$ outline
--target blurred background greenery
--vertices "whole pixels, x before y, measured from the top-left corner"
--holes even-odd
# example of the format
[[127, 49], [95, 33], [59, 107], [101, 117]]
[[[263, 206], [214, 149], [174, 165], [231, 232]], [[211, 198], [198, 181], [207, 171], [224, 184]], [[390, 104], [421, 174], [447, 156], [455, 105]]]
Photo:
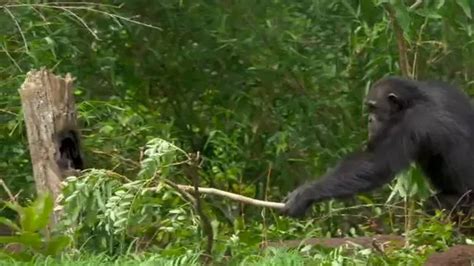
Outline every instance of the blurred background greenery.
[[[34, 0], [22, 1], [5, 0], [0, 3], [0, 177], [23, 202], [34, 197], [33, 178], [18, 90], [28, 71], [44, 66], [61, 75], [70, 72], [76, 79], [76, 97], [87, 168], [108, 169], [127, 177], [129, 181], [119, 180], [100, 170], [88, 172], [85, 178], [72, 180], [65, 193], [70, 199], [68, 208], [70, 231], [76, 247], [119, 255], [139, 249], [152, 250], [173, 255], [196, 251], [205, 240], [196, 215], [187, 202], [165, 188], [146, 195], [139, 190], [154, 185], [152, 175], [139, 175], [147, 166], [145, 158], [172, 153], [165, 161], [172, 162], [180, 157], [170, 143], [187, 152], [199, 152], [204, 160], [199, 171], [201, 185], [213, 187], [260, 199], [279, 201], [298, 184], [321, 175], [344, 155], [361, 146], [366, 138], [366, 121], [362, 101], [368, 87], [376, 80], [385, 76], [401, 74], [399, 59], [402, 54], [407, 56], [411, 77], [449, 81], [472, 95], [474, 87], [474, 43], [473, 2], [469, 0], [437, 1], [340, 0], [270, 1], [197, 0], [133, 1], [122, 0], [58, 2]], [[278, 213], [210, 196], [202, 199], [214, 230], [216, 257], [250, 253], [261, 240], [317, 236], [363, 235], [384, 232], [401, 233], [406, 229], [403, 217], [395, 214], [406, 212], [404, 198], [418, 194], [401, 192], [395, 182], [390, 186], [345, 202], [329, 202], [318, 205], [309, 219], [298, 221], [278, 217]], [[165, 177], [180, 183], [190, 183], [180, 167], [169, 167], [162, 164], [152, 166]], [[445, 238], [431, 220], [416, 220], [437, 233], [432, 237]], [[393, 22], [400, 28], [407, 51], [400, 50]], [[399, 193], [402, 204], [383, 205], [393, 192]], [[415, 169], [404, 176], [420, 176]], [[4, 216], [12, 215], [5, 209]]]

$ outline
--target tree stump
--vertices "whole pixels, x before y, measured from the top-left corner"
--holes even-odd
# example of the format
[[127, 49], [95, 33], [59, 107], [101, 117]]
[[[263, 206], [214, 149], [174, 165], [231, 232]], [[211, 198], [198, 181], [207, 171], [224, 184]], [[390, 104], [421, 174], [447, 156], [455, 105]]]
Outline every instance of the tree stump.
[[[28, 71], [26, 78], [19, 91], [21, 98], [29, 146], [37, 192], [42, 193], [50, 193], [56, 201], [61, 192], [61, 182], [66, 176], [75, 174], [77, 170], [83, 169], [83, 161], [80, 149], [79, 140], [80, 136], [77, 127], [75, 104], [73, 90], [73, 79], [69, 73], [65, 78], [56, 76], [46, 69]], [[57, 220], [53, 217], [53, 223]]]

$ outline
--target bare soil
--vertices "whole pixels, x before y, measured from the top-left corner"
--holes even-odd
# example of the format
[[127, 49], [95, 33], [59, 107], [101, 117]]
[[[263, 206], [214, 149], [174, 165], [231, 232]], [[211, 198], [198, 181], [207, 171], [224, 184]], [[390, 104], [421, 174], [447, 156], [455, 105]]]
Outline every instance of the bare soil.
[[431, 255], [426, 262], [424, 266], [467, 266], [474, 265], [474, 246], [466, 245], [456, 245], [443, 252], [438, 252]]

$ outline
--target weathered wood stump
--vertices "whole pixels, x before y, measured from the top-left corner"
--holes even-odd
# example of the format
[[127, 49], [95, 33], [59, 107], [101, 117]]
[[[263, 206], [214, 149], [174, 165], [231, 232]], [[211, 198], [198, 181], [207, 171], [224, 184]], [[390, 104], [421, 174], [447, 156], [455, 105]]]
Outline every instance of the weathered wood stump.
[[35, 182], [38, 193], [50, 192], [56, 201], [61, 192], [61, 181], [68, 175], [75, 174], [77, 170], [83, 169], [83, 161], [80, 149], [79, 140], [80, 136], [77, 127], [75, 104], [73, 90], [73, 78], [68, 73], [64, 79], [56, 76], [45, 69], [29, 71], [19, 91], [21, 97], [32, 165]]

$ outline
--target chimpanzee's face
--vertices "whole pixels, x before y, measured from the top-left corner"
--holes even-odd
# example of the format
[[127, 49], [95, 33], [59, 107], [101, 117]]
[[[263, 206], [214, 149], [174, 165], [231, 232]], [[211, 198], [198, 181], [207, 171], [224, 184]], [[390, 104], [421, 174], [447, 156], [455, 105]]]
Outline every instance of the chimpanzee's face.
[[397, 113], [401, 110], [401, 103], [397, 95], [392, 88], [381, 85], [372, 88], [366, 97], [365, 105], [366, 105], [368, 112], [368, 135], [369, 141], [382, 132], [383, 129], [387, 127], [391, 118]]
[[382, 123], [381, 119], [378, 117], [375, 111], [375, 104], [367, 104], [367, 107], [369, 111], [368, 118], [368, 137], [370, 141], [376, 133], [379, 132], [381, 127]]

